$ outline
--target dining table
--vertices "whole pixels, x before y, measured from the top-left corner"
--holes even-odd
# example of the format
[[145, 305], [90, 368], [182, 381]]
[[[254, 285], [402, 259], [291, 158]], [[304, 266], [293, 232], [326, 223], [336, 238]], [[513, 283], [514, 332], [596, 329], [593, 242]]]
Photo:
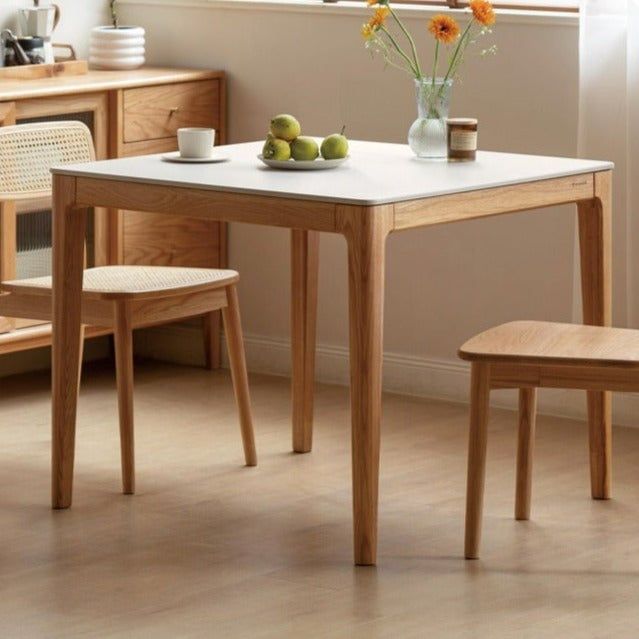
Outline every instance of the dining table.
[[[611, 162], [496, 152], [478, 152], [476, 161], [456, 163], [418, 159], [406, 145], [352, 140], [347, 161], [332, 170], [278, 170], [264, 166], [258, 158], [263, 142], [252, 142], [216, 147], [215, 152], [228, 161], [208, 164], [168, 163], [159, 154], [53, 167], [53, 206], [52, 507], [69, 508], [72, 499], [76, 412], [81, 348], [80, 310], [87, 208], [100, 207], [126, 212], [137, 211], [291, 229], [292, 448], [300, 454], [312, 451], [315, 346], [320, 233], [342, 234], [346, 240], [349, 301], [351, 431], [354, 562], [359, 565], [376, 565], [377, 545], [386, 240], [390, 233], [529, 210], [531, 215], [545, 207], [573, 203], [577, 205], [584, 324], [611, 325]], [[610, 496], [611, 402], [610, 393], [587, 391], [592, 498], [604, 499]]]

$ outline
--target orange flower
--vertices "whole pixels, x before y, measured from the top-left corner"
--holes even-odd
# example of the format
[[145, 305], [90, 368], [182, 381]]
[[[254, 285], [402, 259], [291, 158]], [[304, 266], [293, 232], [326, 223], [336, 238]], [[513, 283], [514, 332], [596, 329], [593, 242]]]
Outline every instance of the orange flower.
[[370, 27], [375, 30], [379, 29], [384, 23], [386, 19], [390, 12], [390, 8], [383, 6], [375, 10], [375, 11], [369, 22]]
[[495, 14], [491, 3], [487, 0], [470, 0], [469, 5], [476, 21], [485, 26], [489, 26], [495, 23]]
[[367, 2], [368, 6], [372, 6], [378, 4], [378, 1], [380, 0], [367, 0]]
[[452, 17], [442, 14], [438, 14], [429, 21], [428, 28], [429, 32], [439, 41], [445, 44], [450, 44], [460, 35], [460, 29], [458, 24]]
[[373, 35], [374, 34], [374, 30], [370, 24], [366, 23], [362, 25], [361, 30], [361, 34], [366, 40], [370, 39]]

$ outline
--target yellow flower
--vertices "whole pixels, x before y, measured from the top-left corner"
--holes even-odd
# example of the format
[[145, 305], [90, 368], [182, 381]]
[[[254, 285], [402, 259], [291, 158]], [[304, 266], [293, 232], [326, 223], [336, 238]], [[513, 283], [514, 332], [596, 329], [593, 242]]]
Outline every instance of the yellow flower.
[[386, 19], [390, 12], [390, 8], [383, 6], [376, 9], [368, 24], [369, 24], [372, 29], [376, 30], [380, 28], [384, 23]]
[[361, 30], [361, 34], [366, 40], [370, 39], [373, 35], [374, 34], [374, 30], [370, 24], [366, 23], [362, 25]]
[[476, 21], [485, 26], [489, 26], [495, 23], [495, 14], [491, 3], [487, 0], [470, 0], [469, 5]]
[[438, 14], [429, 21], [428, 28], [429, 32], [440, 42], [447, 44], [451, 43], [460, 35], [460, 29], [456, 21], [452, 17], [442, 14]]

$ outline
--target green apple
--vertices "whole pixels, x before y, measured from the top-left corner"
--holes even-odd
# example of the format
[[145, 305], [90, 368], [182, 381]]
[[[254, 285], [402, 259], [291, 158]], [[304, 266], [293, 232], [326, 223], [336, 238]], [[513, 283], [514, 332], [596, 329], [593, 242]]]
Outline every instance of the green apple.
[[297, 161], [313, 161], [319, 156], [319, 148], [317, 142], [311, 137], [300, 136], [291, 142], [291, 157]]
[[291, 156], [291, 149], [288, 142], [271, 136], [266, 141], [262, 150], [262, 154], [265, 159], [279, 160], [284, 161], [289, 160]]
[[343, 135], [345, 128], [343, 126], [341, 133], [331, 134], [324, 139], [321, 145], [321, 154], [324, 159], [328, 160], [345, 158], [348, 154], [349, 147], [347, 138]]
[[294, 116], [286, 114], [280, 114], [273, 118], [270, 123], [270, 131], [273, 136], [290, 142], [299, 136], [301, 132], [301, 127], [299, 122]]

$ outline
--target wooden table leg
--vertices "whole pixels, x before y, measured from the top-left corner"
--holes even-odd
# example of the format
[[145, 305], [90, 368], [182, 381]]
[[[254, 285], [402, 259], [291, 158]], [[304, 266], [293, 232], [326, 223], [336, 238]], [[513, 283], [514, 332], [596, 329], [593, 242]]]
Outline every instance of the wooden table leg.
[[291, 270], [292, 274], [291, 301], [292, 380], [292, 401], [293, 451], [300, 453], [311, 452], [312, 446], [315, 353], [316, 332], [319, 237], [319, 232], [293, 229], [291, 233]]
[[[612, 215], [611, 202], [611, 172], [595, 173], [595, 199], [578, 203], [579, 236], [580, 240], [583, 316], [585, 324], [607, 326], [611, 325], [611, 219]], [[591, 391], [587, 393], [588, 405], [590, 458], [591, 478], [591, 494], [594, 499], [608, 499], [611, 495], [611, 393]]]
[[359, 565], [375, 565], [377, 552], [377, 526], [382, 377], [385, 246], [392, 219], [392, 207], [359, 208], [343, 206], [338, 208], [338, 221], [346, 237], [348, 245], [351, 389], [353, 500], [354, 532], [354, 562]]
[[82, 335], [80, 312], [86, 219], [86, 211], [75, 209], [75, 178], [61, 175], [54, 175], [52, 216], [53, 220], [53, 321], [52, 366], [52, 508], [66, 508], [71, 505], [72, 494], [77, 394], [80, 367], [79, 362]]

